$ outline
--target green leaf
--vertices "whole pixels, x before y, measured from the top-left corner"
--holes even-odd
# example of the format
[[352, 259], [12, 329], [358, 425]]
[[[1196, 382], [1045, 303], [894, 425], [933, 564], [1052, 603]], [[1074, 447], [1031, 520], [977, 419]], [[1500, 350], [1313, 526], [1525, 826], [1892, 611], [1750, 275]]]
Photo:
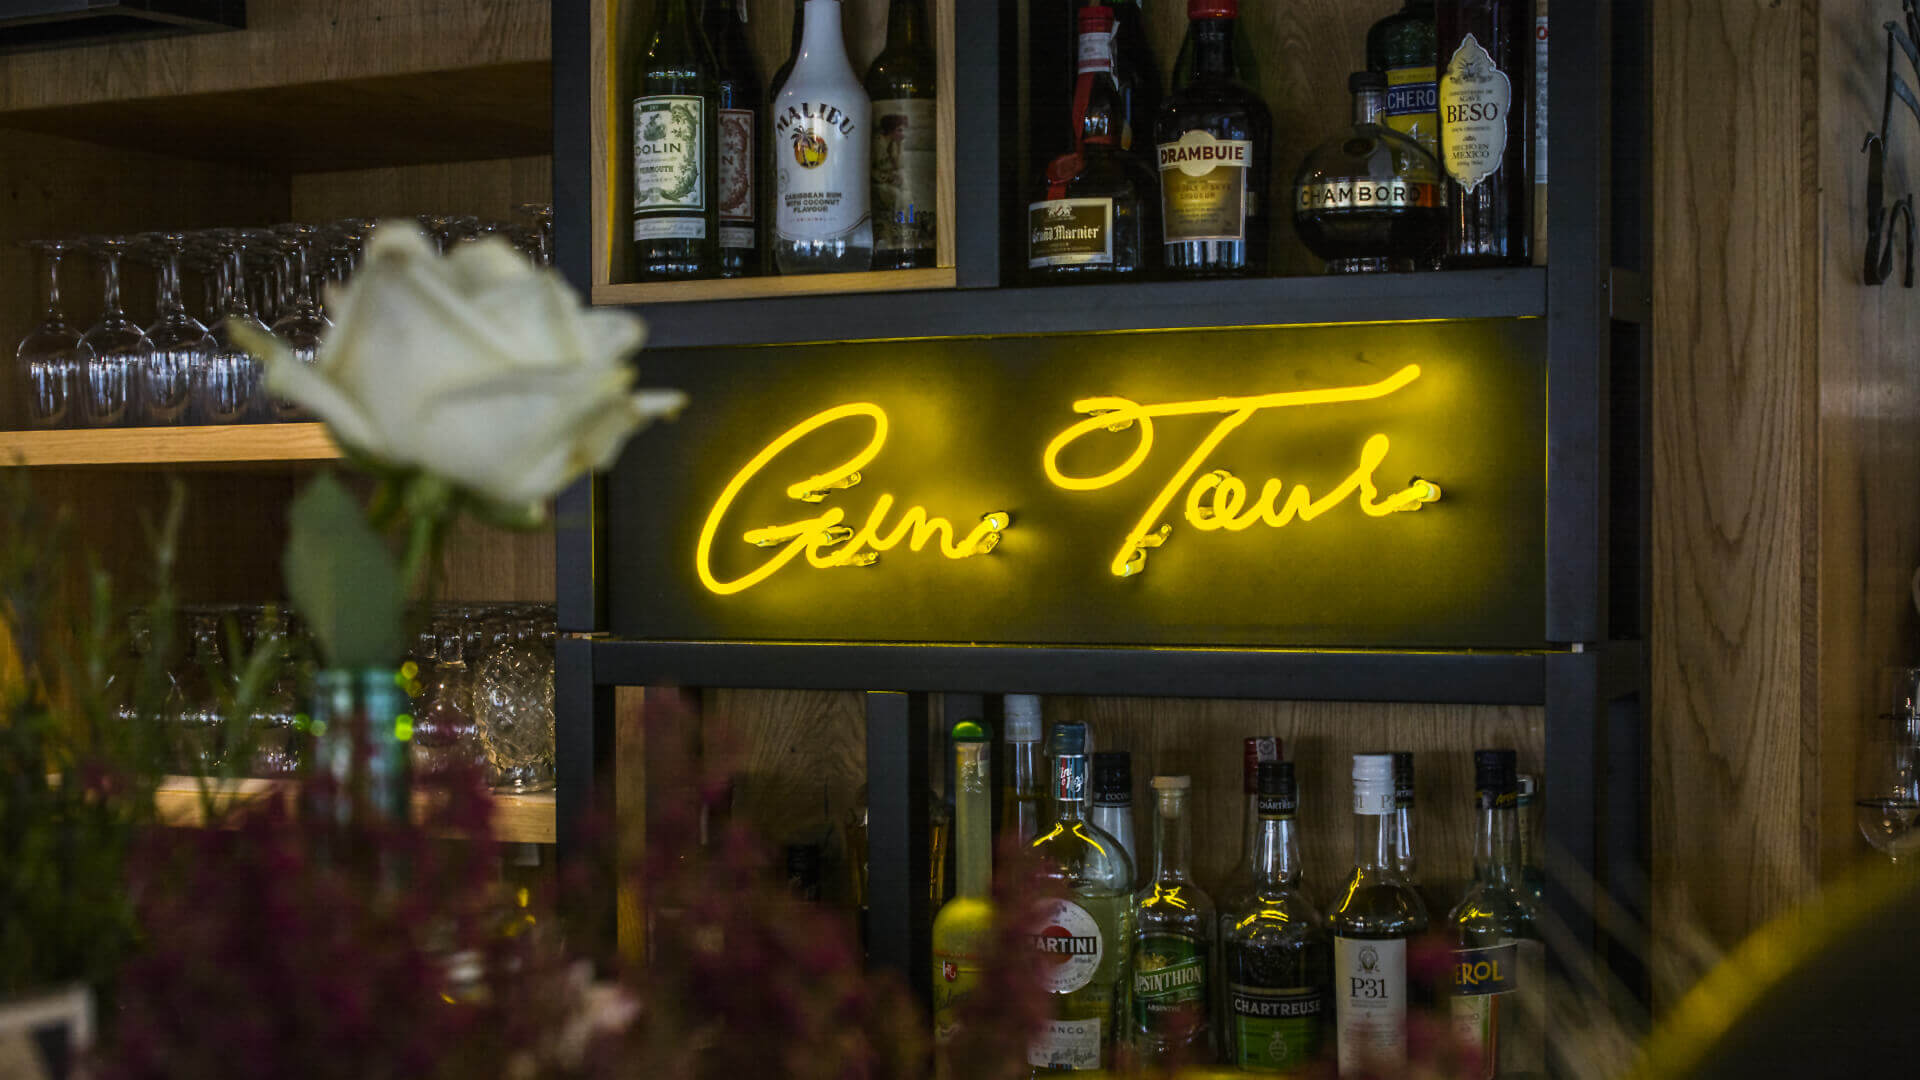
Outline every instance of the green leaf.
[[332, 474], [322, 474], [296, 499], [291, 508], [289, 535], [284, 557], [284, 572], [292, 602], [306, 619], [329, 665], [342, 668], [383, 667], [397, 663], [404, 649], [404, 592], [393, 556], [377, 533], [371, 529], [354, 499]]

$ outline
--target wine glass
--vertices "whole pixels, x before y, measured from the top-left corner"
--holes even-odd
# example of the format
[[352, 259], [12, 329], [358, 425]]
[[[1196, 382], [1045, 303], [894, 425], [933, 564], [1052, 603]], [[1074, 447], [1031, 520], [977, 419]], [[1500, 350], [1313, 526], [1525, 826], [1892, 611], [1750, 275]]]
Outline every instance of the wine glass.
[[[295, 359], [310, 366], [314, 363], [319, 345], [333, 325], [322, 311], [315, 294], [311, 266], [311, 252], [319, 227], [305, 224], [287, 224], [275, 228], [282, 260], [281, 274], [286, 283], [286, 301], [283, 305], [284, 313], [272, 325], [272, 332], [284, 341]], [[296, 403], [272, 395], [269, 402], [275, 420], [295, 420], [304, 418], [304, 410]]]
[[103, 272], [103, 311], [100, 319], [81, 339], [78, 354], [82, 388], [83, 422], [92, 427], [127, 425], [140, 412], [137, 373], [145, 369], [152, 348], [149, 340], [121, 305], [120, 263], [130, 244], [124, 237], [103, 237], [88, 241], [88, 249], [101, 264]]
[[80, 333], [68, 322], [62, 309], [59, 274], [62, 258], [73, 246], [62, 240], [29, 241], [25, 246], [38, 254], [42, 268], [41, 320], [20, 341], [16, 354], [16, 366], [24, 387], [28, 425], [39, 428], [55, 427], [71, 422]]
[[1920, 850], [1920, 835], [1913, 831], [1920, 819], [1920, 733], [1913, 713], [1882, 714], [1860, 743], [1856, 764], [1856, 821], [1867, 843], [1896, 863]]
[[169, 425], [184, 422], [191, 404], [194, 380], [206, 364], [214, 344], [206, 326], [187, 312], [181, 292], [181, 263], [188, 237], [180, 233], [162, 233], [146, 236], [146, 247], [156, 269], [156, 321], [146, 332], [151, 346], [141, 380], [143, 421], [156, 425]]
[[256, 400], [261, 396], [261, 362], [234, 338], [234, 326], [249, 325], [264, 336], [269, 330], [256, 318], [248, 301], [244, 261], [247, 238], [238, 230], [215, 230], [207, 237], [219, 256], [217, 286], [220, 299], [220, 316], [210, 329], [213, 344], [195, 392], [202, 422], [213, 424], [238, 424], [261, 412]]

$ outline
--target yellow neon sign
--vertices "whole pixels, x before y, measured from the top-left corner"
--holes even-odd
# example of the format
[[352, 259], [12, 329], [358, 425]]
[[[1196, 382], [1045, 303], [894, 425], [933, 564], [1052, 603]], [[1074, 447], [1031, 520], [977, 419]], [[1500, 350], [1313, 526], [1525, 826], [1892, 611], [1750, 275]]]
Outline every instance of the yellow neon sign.
[[873, 403], [858, 402], [827, 409], [797, 424], [769, 443], [734, 475], [710, 510], [701, 530], [696, 552], [696, 571], [703, 584], [715, 594], [730, 595], [755, 586], [804, 554], [809, 564], [819, 569], [872, 565], [880, 555], [904, 542], [916, 553], [937, 539], [940, 553], [951, 560], [991, 553], [1012, 521], [1005, 511], [988, 512], [963, 538], [955, 539], [955, 527], [948, 519], [930, 515], [923, 506], [911, 506], [890, 527], [886, 519], [896, 503], [893, 495], [882, 493], [858, 530], [844, 524], [846, 512], [836, 506], [811, 517], [784, 524], [751, 529], [742, 538], [752, 545], [781, 549], [755, 569], [731, 581], [720, 581], [712, 570], [712, 550], [723, 521], [744, 487], [781, 454], [808, 435], [837, 422], [865, 418], [873, 424], [873, 433], [860, 452], [833, 469], [797, 480], [786, 488], [788, 498], [816, 505], [836, 491], [851, 488], [861, 482], [861, 471], [872, 462], [884, 446], [890, 427], [886, 412]]
[[[1042, 467], [1052, 484], [1069, 491], [1096, 491], [1124, 480], [1146, 462], [1154, 447], [1154, 418], [1216, 414], [1222, 417], [1160, 489], [1127, 534], [1109, 567], [1116, 576], [1130, 576], [1143, 571], [1148, 550], [1166, 543], [1173, 525], [1159, 521], [1169, 504], [1225, 439], [1259, 412], [1267, 409], [1376, 400], [1400, 391], [1420, 377], [1419, 365], [1408, 365], [1384, 380], [1362, 385], [1146, 405], [1122, 397], [1093, 397], [1074, 402], [1074, 411], [1088, 416], [1057, 434], [1045, 450]], [[1391, 448], [1386, 435], [1377, 433], [1365, 441], [1357, 467], [1340, 483], [1317, 500], [1305, 486], [1297, 483], [1281, 498], [1286, 485], [1276, 477], [1268, 479], [1249, 505], [1247, 484], [1224, 470], [1216, 470], [1193, 482], [1185, 501], [1184, 518], [1199, 531], [1242, 531], [1259, 522], [1278, 529], [1296, 521], [1311, 521], [1357, 493], [1360, 509], [1372, 518], [1421, 507], [1440, 498], [1440, 488], [1421, 479], [1382, 500], [1373, 476]], [[1059, 457], [1071, 444], [1096, 431], [1119, 432], [1137, 428], [1136, 446], [1125, 460], [1105, 473], [1084, 477], [1067, 475], [1059, 466]]]

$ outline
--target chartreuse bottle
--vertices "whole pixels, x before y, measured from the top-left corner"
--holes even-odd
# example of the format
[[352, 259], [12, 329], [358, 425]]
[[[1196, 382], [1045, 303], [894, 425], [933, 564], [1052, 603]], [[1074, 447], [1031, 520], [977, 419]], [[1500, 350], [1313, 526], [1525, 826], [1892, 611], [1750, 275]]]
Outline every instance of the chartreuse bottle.
[[956, 724], [952, 731], [955, 760], [955, 895], [939, 910], [932, 927], [932, 996], [936, 1046], [944, 1049], [956, 1030], [958, 1009], [978, 984], [983, 955], [991, 940], [993, 913], [990, 897], [991, 856], [990, 783], [990, 757], [988, 735], [981, 723], [969, 720]]

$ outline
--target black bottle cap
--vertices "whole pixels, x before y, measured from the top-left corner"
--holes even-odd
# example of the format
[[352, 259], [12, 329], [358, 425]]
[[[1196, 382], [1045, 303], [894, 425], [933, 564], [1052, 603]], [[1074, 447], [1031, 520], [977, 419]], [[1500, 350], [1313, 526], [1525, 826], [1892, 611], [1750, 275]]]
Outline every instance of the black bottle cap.
[[1297, 809], [1297, 793], [1293, 762], [1263, 761], [1258, 764], [1256, 781], [1258, 812], [1263, 815], [1292, 815]]
[[1518, 794], [1517, 753], [1510, 749], [1481, 749], [1474, 752], [1476, 788], [1479, 792], [1496, 796], [1514, 796]]
[[1357, 93], [1369, 90], [1385, 91], [1388, 85], [1386, 77], [1383, 73], [1368, 71], [1350, 73], [1349, 80], [1349, 93]]
[[1104, 751], [1093, 754], [1093, 801], [1095, 805], [1112, 806], [1131, 806], [1132, 787], [1130, 753], [1126, 751]]

